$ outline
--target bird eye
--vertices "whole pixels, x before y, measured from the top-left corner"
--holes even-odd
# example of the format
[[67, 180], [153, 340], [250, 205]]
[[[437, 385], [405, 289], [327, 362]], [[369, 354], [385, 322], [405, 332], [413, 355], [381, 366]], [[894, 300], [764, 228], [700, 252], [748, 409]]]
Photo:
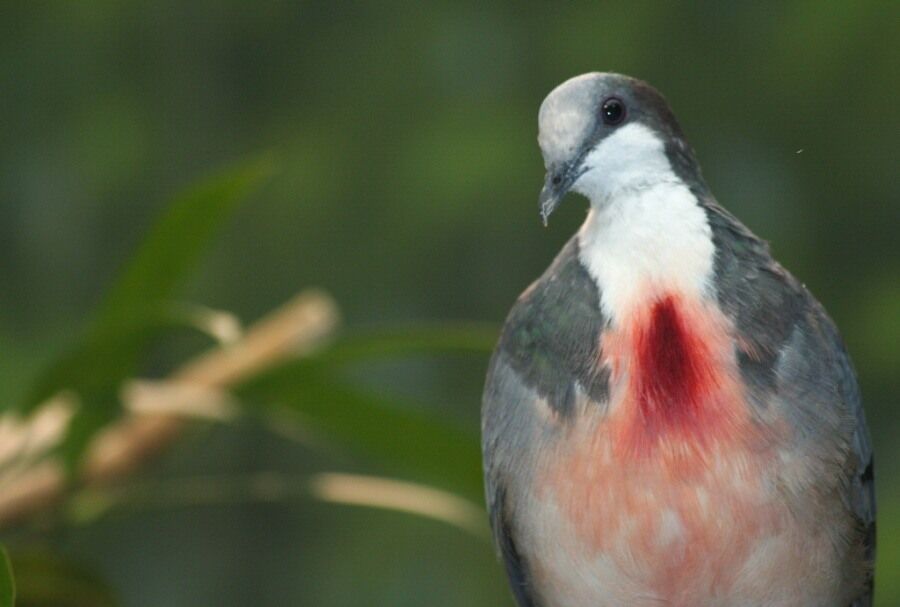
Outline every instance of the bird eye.
[[625, 105], [621, 100], [612, 97], [605, 100], [601, 107], [601, 114], [603, 122], [608, 125], [616, 125], [620, 123], [624, 120], [626, 113]]

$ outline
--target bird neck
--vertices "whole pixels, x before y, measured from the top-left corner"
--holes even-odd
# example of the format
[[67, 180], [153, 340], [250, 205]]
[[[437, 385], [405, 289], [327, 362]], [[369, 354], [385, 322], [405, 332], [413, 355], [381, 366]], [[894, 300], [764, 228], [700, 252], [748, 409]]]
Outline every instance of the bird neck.
[[621, 128], [603, 140], [588, 153], [583, 161], [584, 171], [573, 186], [573, 190], [586, 196], [595, 208], [605, 207], [616, 199], [626, 197], [642, 190], [668, 184], [675, 185], [684, 182], [682, 167], [678, 154], [687, 146], [681, 139], [668, 139], [671, 143], [667, 146], [662, 136], [641, 123], [632, 123]]
[[644, 187], [622, 189], [618, 194], [592, 202], [592, 208], [578, 233], [580, 259], [598, 286], [603, 311], [612, 322], [626, 317], [645, 306], [671, 295], [692, 299], [704, 299], [708, 294], [715, 253], [711, 230], [705, 211], [689, 187], [673, 175], [673, 179], [659, 180]]

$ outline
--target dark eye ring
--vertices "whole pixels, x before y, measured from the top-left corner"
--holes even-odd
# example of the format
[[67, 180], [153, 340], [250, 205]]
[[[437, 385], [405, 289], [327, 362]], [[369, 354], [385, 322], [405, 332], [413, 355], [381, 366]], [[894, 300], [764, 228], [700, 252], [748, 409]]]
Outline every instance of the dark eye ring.
[[604, 101], [601, 107], [601, 116], [604, 123], [608, 125], [616, 125], [621, 123], [626, 117], [626, 109], [624, 104], [619, 98], [611, 97]]

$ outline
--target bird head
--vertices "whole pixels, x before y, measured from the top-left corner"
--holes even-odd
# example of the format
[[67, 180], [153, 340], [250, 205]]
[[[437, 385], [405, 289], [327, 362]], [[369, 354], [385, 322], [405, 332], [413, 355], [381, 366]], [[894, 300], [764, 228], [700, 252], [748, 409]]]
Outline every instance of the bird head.
[[682, 179], [700, 181], [699, 170], [674, 116], [661, 94], [643, 81], [617, 74], [593, 72], [574, 77], [555, 88], [544, 100], [539, 111], [539, 143], [547, 172], [539, 200], [541, 213], [544, 223], [570, 190], [586, 195], [596, 206], [623, 189], [640, 188], [665, 180]]

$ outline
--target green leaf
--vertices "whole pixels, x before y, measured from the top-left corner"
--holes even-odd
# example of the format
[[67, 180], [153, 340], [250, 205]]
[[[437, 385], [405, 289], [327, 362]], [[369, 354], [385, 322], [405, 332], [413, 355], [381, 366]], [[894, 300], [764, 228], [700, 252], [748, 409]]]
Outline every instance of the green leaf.
[[102, 332], [107, 327], [118, 327], [125, 323], [139, 321], [155, 313], [161, 303], [172, 295], [175, 288], [206, 247], [214, 233], [242, 200], [273, 172], [273, 162], [268, 156], [229, 169], [190, 188], [172, 201], [165, 213], [144, 240], [137, 252], [128, 263], [107, 297], [95, 324], [95, 329]]
[[94, 432], [119, 413], [118, 391], [122, 381], [136, 372], [141, 356], [148, 345], [170, 322], [167, 306], [181, 280], [197, 260], [215, 232], [240, 202], [272, 172], [272, 162], [268, 157], [234, 167], [199, 183], [175, 198], [144, 240], [135, 255], [125, 266], [83, 338], [54, 362], [39, 376], [22, 408], [27, 412], [62, 390], [72, 390], [82, 404], [73, 421], [74, 430], [63, 448], [68, 463], [72, 465]]
[[0, 607], [14, 607], [16, 600], [16, 587], [11, 564], [9, 557], [5, 548], [0, 546], [0, 576]]
[[83, 566], [46, 550], [30, 550], [26, 552], [14, 554], [17, 578], [17, 607], [114, 607], [119, 604], [114, 594], [103, 580]]
[[395, 399], [389, 399], [351, 387], [331, 374], [324, 366], [299, 360], [264, 374], [246, 383], [236, 393], [247, 402], [263, 407], [286, 407], [297, 414], [302, 421], [364, 453], [373, 455], [415, 478], [459, 493], [471, 499], [480, 500], [482, 496], [480, 452], [477, 436], [454, 426], [446, 421], [438, 420], [410, 406], [400, 407]]
[[125, 325], [116, 330], [89, 333], [78, 343], [43, 370], [34, 383], [23, 408], [27, 412], [62, 390], [71, 390], [87, 402], [95, 400], [99, 394], [108, 393], [114, 395], [118, 387], [115, 380], [128, 376], [133, 370], [137, 355], [143, 345], [159, 327], [154, 327], [148, 318], [145, 325]]

